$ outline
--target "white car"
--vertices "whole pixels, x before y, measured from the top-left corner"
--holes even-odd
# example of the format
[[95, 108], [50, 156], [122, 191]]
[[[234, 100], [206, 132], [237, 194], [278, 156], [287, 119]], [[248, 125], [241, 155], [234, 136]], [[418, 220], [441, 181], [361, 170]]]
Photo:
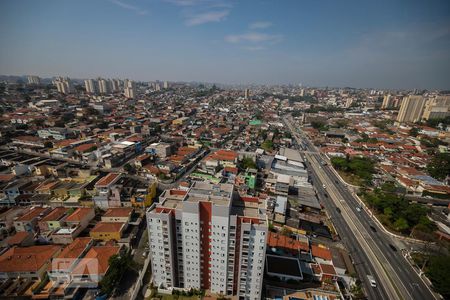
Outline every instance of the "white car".
[[323, 189], [326, 189], [326, 185], [323, 185]]
[[356, 207], [356, 210], [359, 212], [361, 212], [361, 208], [360, 207]]
[[374, 288], [378, 287], [377, 286], [376, 282], [373, 276], [371, 275], [367, 275], [367, 277], [371, 286]]

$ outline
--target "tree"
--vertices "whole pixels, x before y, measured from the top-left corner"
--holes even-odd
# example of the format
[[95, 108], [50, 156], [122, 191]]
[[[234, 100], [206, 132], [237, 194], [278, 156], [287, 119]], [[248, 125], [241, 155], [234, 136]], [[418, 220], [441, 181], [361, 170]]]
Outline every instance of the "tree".
[[261, 144], [261, 148], [262, 148], [267, 151], [269, 151], [273, 150], [273, 142], [270, 140], [266, 140]]
[[251, 169], [256, 169], [257, 167], [256, 163], [255, 162], [251, 157], [246, 156], [245, 155], [241, 161], [241, 165], [242, 169], [253, 168]]
[[437, 153], [432, 159], [429, 163], [427, 167], [427, 170], [430, 175], [431, 176], [439, 180], [443, 180], [448, 176], [450, 175], [450, 153]]
[[444, 299], [450, 299], [450, 256], [432, 256], [429, 261], [428, 266], [426, 270], [426, 274], [431, 281], [434, 289], [444, 297]]
[[408, 230], [410, 228], [408, 223], [404, 218], [400, 217], [395, 221], [394, 226], [395, 229], [400, 232], [404, 232]]
[[328, 127], [327, 127], [325, 122], [324, 121], [314, 120], [315, 121], [311, 121], [311, 125], [312, 127], [321, 131], [324, 131], [328, 129]]
[[131, 267], [132, 263], [132, 259], [130, 254], [126, 253], [121, 256], [116, 254], [110, 257], [108, 261], [109, 265], [108, 271], [103, 278], [99, 284], [102, 290], [105, 294], [110, 295], [119, 283], [124, 272]]
[[418, 135], [420, 130], [418, 128], [414, 127], [409, 131], [409, 135], [415, 137]]

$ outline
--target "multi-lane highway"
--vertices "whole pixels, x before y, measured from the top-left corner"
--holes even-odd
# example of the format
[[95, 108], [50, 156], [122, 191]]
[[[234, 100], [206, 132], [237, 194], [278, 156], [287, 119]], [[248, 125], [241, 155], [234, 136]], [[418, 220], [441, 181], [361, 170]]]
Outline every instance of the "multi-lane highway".
[[[391, 237], [384, 233], [361, 206], [358, 200], [349, 190], [346, 185], [342, 183], [311, 142], [300, 132], [293, 127], [290, 119], [284, 118], [285, 123], [291, 131], [298, 144], [306, 148], [301, 153], [305, 159], [314, 184], [325, 207], [329, 213], [340, 237], [351, 253], [356, 269], [364, 287], [365, 292], [370, 299], [433, 299], [437, 297], [428, 288], [402, 255], [401, 251], [395, 247]], [[377, 287], [372, 287], [366, 276], [371, 275], [377, 280]]]

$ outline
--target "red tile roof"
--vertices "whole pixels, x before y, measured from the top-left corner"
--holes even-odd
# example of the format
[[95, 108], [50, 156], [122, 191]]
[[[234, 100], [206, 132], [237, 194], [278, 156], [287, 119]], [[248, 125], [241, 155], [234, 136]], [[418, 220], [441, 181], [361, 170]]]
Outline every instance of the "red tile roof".
[[35, 272], [42, 268], [52, 257], [56, 255], [61, 248], [60, 246], [52, 245], [40, 245], [42, 246], [20, 247], [14, 247], [10, 249], [0, 256], [0, 272]]
[[[74, 241], [64, 248], [56, 258], [61, 259], [59, 263], [58, 264], [58, 270], [62, 270], [66, 269], [70, 266], [72, 262], [71, 259], [76, 259], [80, 257], [80, 256], [86, 248], [88, 244], [92, 242], [92, 239], [89, 237], [79, 237], [74, 240]], [[52, 268], [52, 266], [50, 266], [50, 271]], [[67, 260], [62, 260], [64, 259], [69, 259]]]
[[88, 144], [83, 144], [78, 146], [74, 148], [75, 151], [82, 152], [90, 152], [94, 150], [97, 146], [95, 143], [86, 143]]
[[79, 222], [85, 218], [85, 216], [94, 212], [94, 209], [92, 208], [85, 208], [79, 207], [81, 208], [78, 208], [64, 220], [67, 222]]
[[68, 210], [68, 208], [62, 207], [57, 207], [55, 208], [43, 218], [41, 220], [42, 222], [51, 221], [56, 221], [60, 219], [61, 217], [65, 215]]
[[119, 232], [124, 225], [124, 223], [118, 222], [98, 222], [94, 228], [92, 229], [91, 230], [92, 233], [99, 232]]
[[280, 234], [272, 233], [274, 232], [269, 232], [269, 236], [267, 242], [268, 247], [273, 248], [280, 248], [291, 252], [298, 253], [301, 249], [301, 251], [308, 252], [309, 250], [309, 246], [308, 244]]
[[17, 221], [31, 221], [36, 218], [39, 217], [40, 214], [45, 212], [48, 209], [46, 208], [38, 207], [34, 207], [32, 208], [31, 208], [23, 215], [16, 220]]
[[14, 235], [9, 237], [7, 240], [8, 245], [12, 246], [13, 245], [18, 245], [23, 241], [33, 235], [29, 232], [24, 231], [22, 232], [18, 232]]
[[96, 184], [96, 186], [107, 186], [117, 179], [120, 175], [120, 173], [109, 173], [109, 174], [100, 179]]
[[104, 275], [107, 271], [109, 267], [109, 258], [114, 255], [119, 253], [120, 248], [117, 246], [96, 246], [91, 248], [83, 259], [81, 259], [77, 266], [73, 269], [72, 274], [75, 275], [92, 275], [97, 274]]
[[317, 245], [313, 244], [311, 246], [312, 254], [314, 257], [318, 257], [327, 260], [332, 260], [332, 256], [331, 251], [327, 248], [321, 247]]
[[132, 213], [133, 209], [134, 208], [128, 207], [119, 207], [117, 208], [109, 208], [103, 216], [106, 217], [127, 217]]

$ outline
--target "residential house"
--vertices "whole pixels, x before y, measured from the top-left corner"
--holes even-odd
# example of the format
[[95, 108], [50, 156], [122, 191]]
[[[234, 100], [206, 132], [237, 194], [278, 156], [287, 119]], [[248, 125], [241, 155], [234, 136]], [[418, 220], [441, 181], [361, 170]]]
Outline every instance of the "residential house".
[[128, 223], [134, 210], [133, 208], [127, 207], [121, 207], [119, 208], [109, 208], [101, 218], [102, 222], [111, 222]]
[[60, 283], [64, 282], [66, 283], [70, 282], [71, 271], [78, 263], [81, 258], [86, 255], [86, 254], [93, 245], [93, 240], [89, 237], [78, 237], [71, 243], [64, 248], [54, 259], [51, 266], [48, 271], [48, 273], [50, 280]]
[[68, 215], [65, 219], [66, 226], [60, 228], [55, 232], [51, 236], [54, 243], [61, 244], [69, 244], [88, 226], [90, 221], [94, 219], [95, 215], [94, 208], [77, 208], [72, 214]]
[[102, 279], [108, 271], [109, 267], [109, 260], [111, 256], [119, 254], [120, 248], [119, 246], [95, 246], [90, 248], [90, 249], [87, 253], [83, 258], [79, 260], [78, 264], [74, 267], [71, 273], [71, 283], [75, 285], [87, 287], [92, 287], [96, 288], [98, 284]]
[[18, 231], [36, 232], [38, 228], [37, 225], [38, 221], [48, 214], [51, 210], [51, 208], [47, 207], [48, 208], [40, 207], [32, 207], [20, 217], [15, 220], [14, 223], [15, 230]]
[[127, 224], [126, 223], [116, 222], [105, 222], [101, 221], [103, 222], [98, 222], [95, 227], [91, 230], [89, 234], [93, 239], [107, 241], [113, 240], [118, 241], [122, 238], [122, 235], [127, 226]]
[[35, 280], [42, 279], [46, 273], [48, 267], [52, 258], [59, 254], [61, 247], [56, 245], [39, 245], [41, 246], [21, 247], [16, 247], [11, 248], [2, 254], [0, 256], [0, 279], [9, 279], [7, 278], [15, 279], [21, 277]]
[[38, 226], [39, 226], [41, 232], [51, 231], [56, 230], [60, 228], [65, 224], [64, 219], [64, 218], [69, 210], [69, 208], [63, 207], [56, 207], [38, 222]]
[[116, 183], [121, 177], [121, 173], [109, 173], [98, 181], [95, 185], [95, 188], [97, 192], [97, 195], [93, 197], [94, 204], [99, 207], [105, 209], [112, 207], [120, 207], [120, 190], [114, 187]]

